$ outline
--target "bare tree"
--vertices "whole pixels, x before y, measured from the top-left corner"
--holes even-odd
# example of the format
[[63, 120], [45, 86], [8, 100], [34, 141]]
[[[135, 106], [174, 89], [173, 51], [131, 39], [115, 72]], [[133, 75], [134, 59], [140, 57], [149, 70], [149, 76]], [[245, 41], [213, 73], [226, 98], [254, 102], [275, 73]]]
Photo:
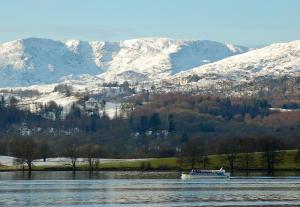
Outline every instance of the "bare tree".
[[4, 155], [2, 154], [7, 154], [8, 148], [8, 141], [6, 140], [1, 140], [0, 138], [0, 154]]
[[282, 158], [283, 154], [283, 152], [279, 150], [283, 147], [283, 146], [282, 142], [275, 138], [270, 136], [269, 136], [262, 138], [261, 143], [261, 144], [263, 152], [262, 153], [262, 157], [261, 157], [263, 162], [266, 163], [267, 170], [269, 175], [273, 175], [274, 171], [275, 164], [280, 162]]
[[38, 158], [37, 144], [33, 138], [25, 138], [21, 140], [17, 140], [14, 144], [17, 146], [14, 146], [12, 151], [13, 155], [17, 158], [19, 163], [23, 163], [27, 164], [29, 172], [31, 173], [33, 160]]
[[182, 148], [182, 154], [185, 160], [186, 160], [190, 163], [191, 167], [191, 169], [195, 169], [194, 168], [196, 164], [199, 160], [200, 159], [202, 150], [201, 145], [197, 139], [196, 138], [192, 138], [187, 141], [187, 142]]
[[77, 145], [73, 143], [69, 145], [68, 145], [65, 150], [64, 155], [65, 156], [71, 160], [72, 169], [75, 173], [76, 169], [76, 166], [79, 154], [79, 149]]
[[241, 164], [242, 162], [244, 166], [246, 171], [246, 175], [248, 176], [249, 174], [249, 170], [251, 162], [252, 160], [253, 162], [253, 156], [251, 152], [253, 152], [255, 148], [255, 139], [253, 138], [247, 138], [249, 137], [240, 139], [241, 153], [240, 158]]
[[239, 145], [238, 138], [230, 138], [228, 139], [227, 139], [222, 142], [221, 143], [220, 148], [221, 152], [225, 154], [224, 156], [226, 161], [228, 162], [230, 169], [231, 174], [235, 173], [234, 172], [235, 166], [237, 159], [238, 155], [240, 148], [239, 150]]
[[201, 160], [202, 160], [203, 168], [204, 169], [206, 169], [208, 163], [209, 165], [210, 162], [209, 157], [206, 155], [202, 155]]
[[38, 150], [39, 156], [44, 160], [42, 161], [46, 162], [46, 159], [50, 157], [52, 154], [52, 152], [50, 148], [47, 140], [43, 140], [39, 145]]
[[100, 162], [100, 157], [103, 156], [103, 150], [101, 146], [99, 145], [90, 144], [86, 144], [80, 147], [80, 149], [81, 155], [86, 158], [87, 161], [89, 166], [89, 171], [93, 171], [93, 170], [97, 169], [98, 166]]

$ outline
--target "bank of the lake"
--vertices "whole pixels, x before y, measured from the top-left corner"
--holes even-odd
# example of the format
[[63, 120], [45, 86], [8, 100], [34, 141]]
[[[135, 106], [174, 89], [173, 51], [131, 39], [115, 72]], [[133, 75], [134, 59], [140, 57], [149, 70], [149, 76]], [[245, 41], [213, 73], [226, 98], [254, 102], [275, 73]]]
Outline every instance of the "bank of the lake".
[[[191, 163], [188, 158], [183, 158], [172, 157], [170, 158], [159, 158], [128, 160], [116, 160], [112, 161], [100, 162], [96, 170], [105, 171], [174, 171], [178, 171], [187, 170], [191, 169]], [[297, 152], [296, 150], [289, 150], [285, 151], [281, 151], [280, 159], [275, 162], [274, 171], [291, 171], [295, 172], [300, 171], [300, 163], [295, 159]], [[231, 168], [227, 159], [227, 155], [209, 155], [205, 168], [210, 169], [218, 169], [222, 166], [228, 170]], [[249, 165], [248, 167], [250, 172], [266, 171], [266, 164], [262, 158], [262, 152], [258, 152], [256, 153], [250, 153]], [[33, 166], [33, 171], [71, 171], [73, 170], [70, 164], [64, 164], [62, 165], [43, 165]], [[238, 154], [234, 165], [235, 171], [242, 172], [246, 170], [245, 165], [243, 158], [243, 154]], [[0, 171], [22, 171], [24, 166], [8, 166], [0, 165]], [[75, 170], [82, 171], [88, 171], [89, 169], [87, 164], [78, 163]], [[200, 156], [195, 164], [195, 168], [203, 168], [203, 164]], [[27, 168], [25, 164], [25, 171]]]

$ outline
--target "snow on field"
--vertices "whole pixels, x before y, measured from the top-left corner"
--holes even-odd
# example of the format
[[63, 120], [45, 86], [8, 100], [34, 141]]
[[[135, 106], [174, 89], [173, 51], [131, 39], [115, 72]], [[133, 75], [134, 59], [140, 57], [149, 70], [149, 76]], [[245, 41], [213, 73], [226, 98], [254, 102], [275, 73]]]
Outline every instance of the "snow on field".
[[276, 108], [270, 108], [271, 111], [285, 112], [298, 111], [300, 111], [300, 109], [290, 109]]
[[14, 164], [15, 158], [7, 156], [0, 156], [0, 165], [11, 166], [15, 165]]
[[[60, 157], [56, 158], [48, 158], [45, 163], [42, 159], [36, 160], [33, 163], [34, 166], [63, 166], [70, 165], [71, 163], [71, 159], [69, 158]], [[100, 163], [106, 163], [121, 162], [125, 162], [144, 161], [150, 160], [153, 158], [147, 158], [145, 159], [100, 159]], [[14, 166], [15, 164], [15, 159], [14, 157], [4, 156], [0, 156], [0, 164], [6, 166]], [[87, 163], [87, 159], [85, 158], [78, 158], [77, 163], [80, 164], [85, 164]]]

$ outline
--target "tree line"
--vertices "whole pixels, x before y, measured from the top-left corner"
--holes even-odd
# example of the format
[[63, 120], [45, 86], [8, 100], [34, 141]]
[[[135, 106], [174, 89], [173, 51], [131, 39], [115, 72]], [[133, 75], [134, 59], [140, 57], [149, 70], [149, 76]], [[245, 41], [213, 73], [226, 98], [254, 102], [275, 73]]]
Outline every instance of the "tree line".
[[[239, 144], [227, 144], [237, 137], [244, 142], [248, 136], [256, 140], [254, 145], [246, 149], [250, 152], [265, 152], [267, 148], [263, 149], [262, 144], [259, 140], [263, 140], [267, 137], [271, 137], [282, 144], [280, 148], [276, 147], [276, 150], [300, 148], [299, 136], [300, 132], [300, 111], [294, 111], [282, 113], [268, 109], [273, 106], [268, 100], [251, 97], [219, 97], [176, 93], [154, 94], [145, 93], [125, 99], [121, 107], [121, 112], [111, 119], [104, 113], [100, 113], [96, 110], [87, 109], [81, 104], [90, 97], [84, 97], [72, 106], [68, 114], [63, 115], [63, 108], [53, 101], [44, 105], [38, 106], [38, 110], [34, 113], [18, 106], [18, 100], [13, 98], [6, 100], [0, 97], [0, 143], [0, 153], [4, 155], [13, 155], [17, 157], [24, 157], [25, 152], [19, 153], [27, 146], [24, 140], [34, 140], [30, 145], [35, 147], [35, 153], [30, 156], [43, 159], [39, 150], [49, 148], [52, 157], [65, 156], [74, 161], [70, 164], [75, 168], [79, 157], [84, 155], [82, 151], [89, 151], [87, 146], [98, 146], [101, 157], [119, 158], [170, 157], [181, 157], [189, 151], [199, 154], [197, 159], [192, 159], [194, 163], [198, 161], [199, 155], [205, 152], [206, 155], [221, 154], [227, 154], [231, 168], [235, 168], [237, 158], [242, 153], [241, 149], [246, 146]], [[271, 152], [269, 159], [269, 167], [271, 170], [275, 162]], [[231, 153], [227, 146], [240, 146], [234, 151], [240, 153]], [[188, 146], [205, 146], [205, 150], [192, 149]], [[97, 160], [89, 160], [90, 165], [97, 163]], [[207, 156], [201, 161], [206, 165]], [[20, 158], [20, 162], [24, 163], [25, 158]], [[251, 163], [249, 158], [245, 163]], [[31, 159], [26, 159], [29, 164]], [[105, 107], [105, 101], [101, 104]], [[192, 158], [196, 156], [185, 156]], [[84, 157], [89, 157], [86, 153]]]
[[[284, 158], [286, 147], [285, 142], [277, 138], [270, 136], [259, 138], [243, 137], [233, 137], [227, 138], [215, 144], [218, 145], [218, 152], [217, 154], [221, 155], [223, 160], [229, 167], [232, 174], [236, 170], [245, 171], [248, 176], [250, 170], [266, 170], [269, 175], [273, 175], [275, 168], [276, 164], [284, 163], [283, 156]], [[183, 146], [181, 157], [180, 159], [181, 163], [185, 163], [189, 165], [191, 169], [195, 168], [196, 164], [202, 164], [204, 170], [209, 162], [209, 152], [210, 140], [196, 139], [194, 138], [187, 141]], [[291, 161], [293, 161], [296, 163], [300, 163], [300, 149], [298, 149]], [[261, 163], [256, 163], [258, 161]]]
[[98, 169], [100, 162], [100, 158], [103, 158], [105, 155], [105, 149], [101, 145], [93, 144], [80, 144], [72, 139], [64, 140], [65, 143], [58, 154], [52, 150], [53, 146], [51, 147], [48, 140], [35, 137], [25, 137], [27, 138], [12, 139], [5, 143], [2, 140], [2, 144], [5, 144], [10, 155], [15, 157], [15, 164], [21, 165], [23, 170], [25, 170], [25, 166], [27, 166], [30, 173], [32, 171], [33, 163], [34, 161], [39, 160], [46, 162], [48, 158], [52, 157], [56, 157], [69, 158], [71, 167], [73, 171], [76, 171], [76, 168], [79, 158], [84, 158], [84, 160], [88, 166], [88, 170], [91, 171]]

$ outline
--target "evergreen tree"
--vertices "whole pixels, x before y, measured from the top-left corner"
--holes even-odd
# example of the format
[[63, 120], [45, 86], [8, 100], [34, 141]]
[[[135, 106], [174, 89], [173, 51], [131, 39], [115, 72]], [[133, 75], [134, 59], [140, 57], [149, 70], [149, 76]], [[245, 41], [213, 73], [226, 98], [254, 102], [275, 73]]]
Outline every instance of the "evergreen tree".
[[169, 123], [168, 128], [168, 132], [173, 133], [171, 132], [175, 132], [175, 130], [174, 117], [171, 113], [168, 118], [168, 125]]
[[150, 119], [149, 124], [151, 128], [154, 132], [157, 132], [158, 131], [161, 124], [160, 116], [159, 113], [153, 113]]
[[147, 116], [141, 116], [140, 118], [140, 122], [139, 131], [142, 135], [143, 134], [147, 131], [148, 127], [148, 120]]

